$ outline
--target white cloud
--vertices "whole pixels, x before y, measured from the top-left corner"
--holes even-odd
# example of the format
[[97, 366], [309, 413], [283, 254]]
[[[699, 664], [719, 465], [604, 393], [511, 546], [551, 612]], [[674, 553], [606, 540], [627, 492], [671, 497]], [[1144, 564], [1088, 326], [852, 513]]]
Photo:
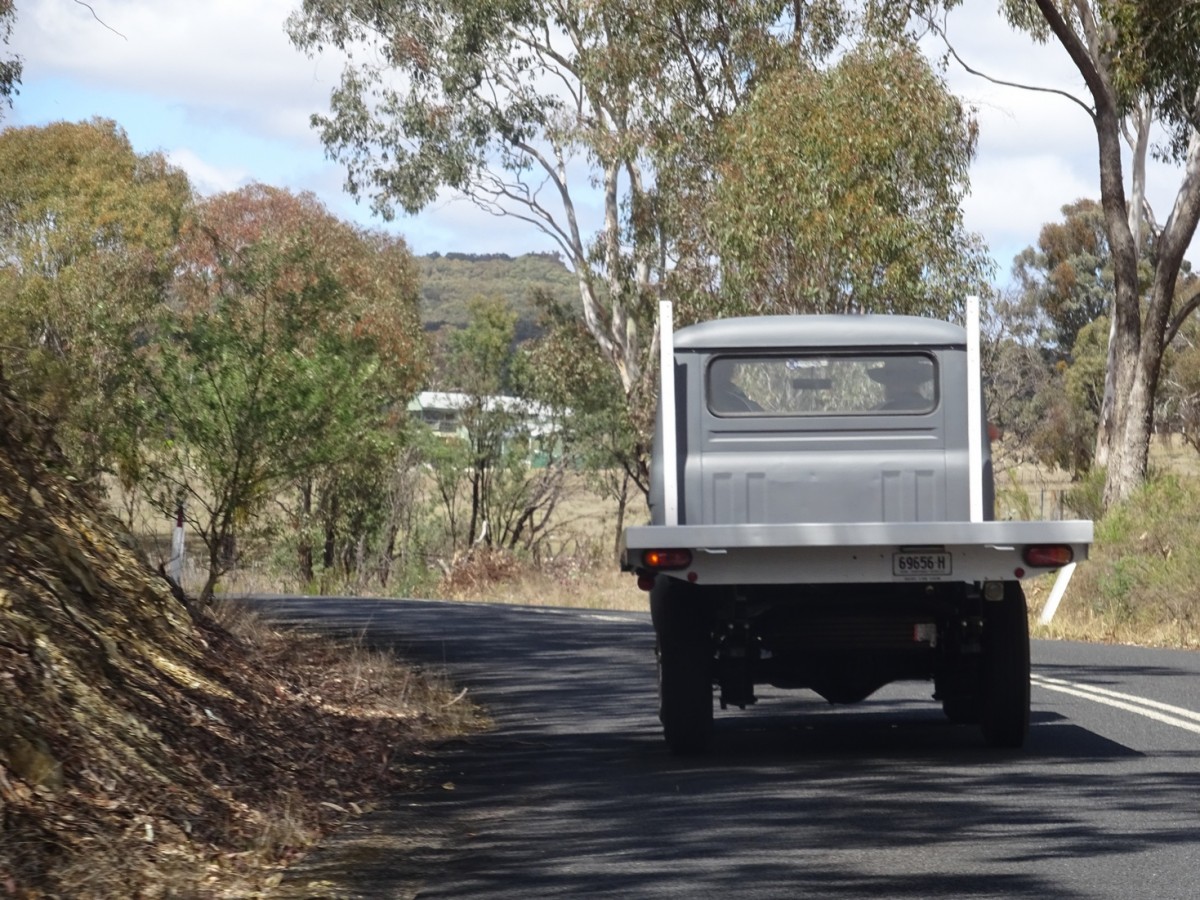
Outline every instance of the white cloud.
[[308, 124], [309, 113], [324, 107], [341, 68], [335, 59], [309, 60], [291, 45], [283, 29], [287, 15], [297, 6], [295, 0], [210, 0], [204, 4], [188, 0], [114, 0], [93, 5], [103, 24], [83, 5], [67, 0], [42, 0], [20, 10], [12, 45], [24, 57], [27, 77], [61, 76], [78, 79], [95, 88], [129, 91], [177, 103], [198, 121], [217, 119], [238, 124], [250, 133], [316, 143]]
[[[984, 234], [1000, 267], [999, 278], [1004, 281], [1014, 253], [1035, 242], [1043, 224], [1061, 219], [1061, 206], [1083, 197], [1100, 199], [1097, 137], [1088, 110], [1092, 102], [1080, 75], [1064, 49], [1053, 39], [1038, 45], [1026, 34], [1014, 30], [996, 16], [993, 4], [964, 4], [949, 15], [949, 36], [963, 62], [981, 74], [971, 74], [951, 59], [945, 75], [952, 90], [975, 108], [980, 129], [976, 159], [971, 171], [972, 194], [963, 204], [968, 228]], [[1147, 194], [1160, 223], [1167, 217], [1183, 175], [1178, 166], [1148, 162]], [[930, 36], [924, 45], [932, 57], [946, 49], [941, 40]], [[1125, 183], [1130, 182], [1129, 153], [1125, 153]], [[1036, 90], [998, 84], [982, 76]]]
[[1002, 281], [1016, 254], [1025, 247], [1036, 243], [1041, 228], [1044, 224], [1061, 220], [1061, 206], [1083, 197], [1092, 197], [1098, 193], [1096, 181], [1082, 176], [1059, 157], [1046, 154], [1031, 154], [1022, 156], [999, 157], [977, 163], [972, 178], [973, 192], [963, 203], [964, 218], [969, 229], [984, 235], [999, 266]]
[[224, 168], [211, 164], [203, 159], [195, 152], [187, 148], [177, 148], [166, 153], [168, 160], [173, 164], [186, 172], [193, 187], [203, 196], [235, 190], [253, 180], [250, 172], [242, 167]]

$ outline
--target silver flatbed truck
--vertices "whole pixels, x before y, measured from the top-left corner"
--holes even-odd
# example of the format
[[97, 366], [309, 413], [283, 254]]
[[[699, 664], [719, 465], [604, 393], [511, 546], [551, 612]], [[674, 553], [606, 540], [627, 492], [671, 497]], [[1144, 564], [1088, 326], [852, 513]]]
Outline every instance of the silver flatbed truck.
[[667, 745], [676, 754], [700, 753], [710, 744], [715, 696], [722, 708], [756, 703], [756, 685], [811, 689], [832, 703], [857, 703], [893, 680], [926, 680], [951, 721], [978, 724], [987, 744], [1020, 747], [1028, 733], [1030, 697], [1029, 631], [1022, 580], [1084, 560], [1094, 533], [1091, 521], [995, 521], [989, 432], [983, 412], [976, 300], [967, 304], [967, 327], [930, 319], [901, 316], [771, 316], [714, 320], [672, 332], [669, 303], [662, 306], [660, 396], [651, 468], [650, 524], [625, 529], [620, 562], [649, 594], [659, 665], [660, 716]]

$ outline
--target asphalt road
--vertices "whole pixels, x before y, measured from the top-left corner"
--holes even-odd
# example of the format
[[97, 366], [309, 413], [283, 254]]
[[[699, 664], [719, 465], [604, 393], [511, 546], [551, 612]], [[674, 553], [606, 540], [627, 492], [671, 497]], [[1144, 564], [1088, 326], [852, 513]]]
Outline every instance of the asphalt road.
[[447, 673], [492, 714], [494, 730], [446, 748], [430, 775], [431, 787], [355, 823], [288, 876], [286, 896], [396, 898], [912, 898], [1197, 898], [1200, 889], [1200, 653], [1035, 641], [1033, 727], [1023, 751], [987, 749], [974, 727], [951, 725], [922, 684], [892, 685], [856, 707], [832, 707], [806, 692], [768, 692], [756, 709], [718, 713], [714, 753], [700, 760], [679, 760], [666, 753], [657, 724], [652, 630], [647, 615], [417, 601], [277, 598], [253, 600], [278, 618], [323, 630], [349, 632]]

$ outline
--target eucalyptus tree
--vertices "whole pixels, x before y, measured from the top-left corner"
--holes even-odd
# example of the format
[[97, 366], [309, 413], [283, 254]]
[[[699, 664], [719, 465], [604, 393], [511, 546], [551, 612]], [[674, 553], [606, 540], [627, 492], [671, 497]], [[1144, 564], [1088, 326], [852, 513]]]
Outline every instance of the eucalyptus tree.
[[[722, 154], [729, 145], [727, 124], [778, 71], [821, 69], [867, 27], [884, 34], [904, 19], [908, 7], [874, 2], [763, 0], [733, 4], [702, 0], [500, 0], [491, 4], [467, 0], [303, 0], [287, 24], [293, 43], [311, 55], [334, 50], [347, 60], [327, 113], [312, 116], [330, 156], [344, 163], [348, 191], [368, 198], [379, 215], [418, 211], [449, 191], [460, 192], [483, 209], [539, 229], [556, 243], [576, 273], [584, 327], [616, 374], [635, 432], [643, 429], [654, 392], [652, 359], [657, 345], [656, 300], [665, 296], [690, 302], [719, 290], [723, 271], [708, 264], [722, 249], [705, 225]], [[645, 473], [644, 441], [635, 441], [624, 449]], [[790, 205], [807, 199], [781, 190], [774, 202]]]
[[1046, 327], [1040, 336], [1042, 344], [1062, 358], [1069, 355], [1078, 333], [1084, 326], [1109, 313], [1113, 291], [1113, 275], [1106, 223], [1101, 205], [1092, 199], [1080, 199], [1062, 207], [1063, 220], [1047, 223], [1041, 228], [1036, 246], [1027, 247], [1014, 259], [1013, 272], [1025, 300], [1032, 308], [1043, 315]]
[[[661, 246], [651, 211], [655, 169], [649, 152], [660, 131], [690, 120], [722, 117], [750, 91], [746, 78], [765, 47], [781, 47], [795, 31], [835, 29], [841, 8], [830, 0], [798, 4], [772, 0], [733, 5], [677, 0], [638, 5], [620, 0], [500, 0], [491, 4], [465, 0], [304, 0], [287, 25], [294, 44], [312, 54], [332, 46], [347, 57], [340, 84], [330, 95], [331, 114], [312, 117], [330, 154], [345, 163], [349, 191], [370, 196], [375, 211], [388, 217], [399, 207], [412, 213], [432, 202], [443, 188], [460, 191], [485, 210], [527, 222], [553, 239], [575, 269], [586, 327], [616, 370], [627, 395], [637, 387], [656, 336], [650, 310], [662, 270]], [[599, 228], [594, 240], [587, 221], [594, 192], [599, 195]]]
[[[208, 574], [201, 596], [206, 599], [233, 562], [233, 536], [247, 532], [281, 501], [293, 513], [303, 557], [309, 516], [319, 515], [318, 527], [327, 534], [345, 515], [346, 481], [357, 474], [346, 467], [371, 456], [363, 450], [387, 439], [389, 425], [421, 376], [422, 351], [417, 323], [415, 269], [404, 245], [363, 232], [333, 217], [315, 198], [255, 184], [236, 192], [214, 196], [198, 205], [196, 220], [182, 235], [170, 306], [165, 308], [156, 341], [142, 349], [155, 426], [146, 462], [154, 502], [166, 513], [181, 499], [187, 500], [187, 518], [206, 546]], [[315, 510], [306, 503], [315, 493], [326, 500]], [[287, 500], [299, 488], [298, 506]]]
[[133, 360], [134, 348], [145, 342], [147, 325], [164, 299], [173, 266], [173, 253], [191, 201], [191, 189], [185, 174], [167, 163], [162, 154], [136, 154], [123, 130], [113, 121], [96, 119], [86, 122], [6, 129], [0, 136], [0, 299], [0, 338], [7, 378], [24, 400], [39, 407], [57, 423], [58, 436], [77, 469], [86, 478], [113, 471], [129, 484], [137, 478], [139, 404]]
[[[1092, 122], [1097, 141], [1101, 203], [1112, 261], [1113, 294], [1105, 392], [1095, 457], [1106, 469], [1105, 502], [1124, 500], [1145, 478], [1156, 396], [1166, 346], [1200, 303], [1194, 296], [1176, 303], [1178, 278], [1200, 217], [1200, 3], [1188, 0], [1006, 0], [1000, 5], [1009, 22], [1040, 42], [1055, 41], [1062, 47], [1083, 78], [1087, 98], [1068, 96]], [[1158, 224], [1146, 198], [1146, 161], [1151, 150], [1180, 167], [1181, 175], [1174, 202], [1165, 222]], [[1146, 240], [1145, 229], [1149, 229], [1154, 253], [1148, 287], [1143, 291], [1138, 277]], [[1155, 122], [1167, 131], [1163, 145], [1152, 149], [1150, 137]], [[1127, 187], [1122, 141], [1129, 147], [1131, 171]], [[949, 0], [944, 6], [957, 6], [960, 0]]]
[[889, 312], [948, 316], [960, 309], [964, 296], [982, 292], [989, 266], [981, 240], [965, 229], [960, 205], [969, 188], [968, 171], [975, 145], [974, 119], [914, 46], [893, 40], [863, 42], [826, 71], [795, 67], [768, 75], [747, 104], [725, 124], [728, 145], [716, 166], [717, 184], [703, 219], [711, 230], [707, 242], [720, 262], [719, 310], [756, 313], [811, 312]]

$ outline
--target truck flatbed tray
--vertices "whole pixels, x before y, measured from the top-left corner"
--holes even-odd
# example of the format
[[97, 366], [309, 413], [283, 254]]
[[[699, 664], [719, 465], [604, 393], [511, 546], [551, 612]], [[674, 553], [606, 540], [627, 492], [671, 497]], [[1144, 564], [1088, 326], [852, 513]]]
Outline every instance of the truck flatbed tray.
[[1020, 521], [885, 523], [826, 523], [640, 526], [626, 528], [621, 548], [622, 567], [627, 570], [639, 569], [643, 551], [654, 549], [686, 549], [692, 552], [691, 565], [665, 574], [702, 584], [903, 582], [1012, 580], [1044, 573], [1050, 569], [1031, 565], [1023, 556], [1028, 546], [1070, 545], [1075, 563], [1084, 560], [1094, 533], [1092, 521], [1068, 521]]

